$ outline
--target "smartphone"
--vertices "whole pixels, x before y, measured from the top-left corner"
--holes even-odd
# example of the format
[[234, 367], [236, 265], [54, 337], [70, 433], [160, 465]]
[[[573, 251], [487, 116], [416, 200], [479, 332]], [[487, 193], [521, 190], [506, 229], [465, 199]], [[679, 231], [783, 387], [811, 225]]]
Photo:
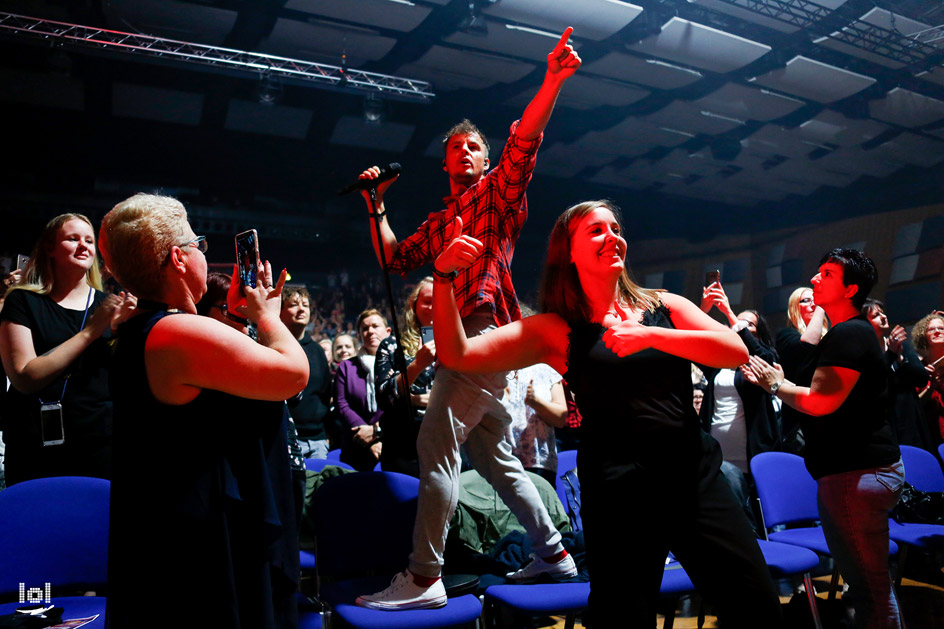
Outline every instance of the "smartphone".
[[40, 406], [40, 414], [42, 438], [44, 446], [49, 446], [64, 444], [64, 423], [62, 405], [59, 403], [47, 403]]
[[716, 270], [718, 269], [706, 272], [705, 277], [705, 281], [704, 286], [709, 286], [717, 282], [720, 282], [720, 270]]
[[433, 326], [422, 326], [420, 332], [421, 330], [421, 338], [424, 345], [434, 339], [433, 330]]
[[25, 269], [30, 260], [29, 256], [21, 254], [17, 254], [17, 262], [16, 269], [21, 271]]
[[256, 229], [251, 229], [236, 235], [235, 239], [237, 262], [240, 277], [242, 285], [254, 288], [257, 286], [257, 271], [260, 259], [259, 254], [258, 237]]

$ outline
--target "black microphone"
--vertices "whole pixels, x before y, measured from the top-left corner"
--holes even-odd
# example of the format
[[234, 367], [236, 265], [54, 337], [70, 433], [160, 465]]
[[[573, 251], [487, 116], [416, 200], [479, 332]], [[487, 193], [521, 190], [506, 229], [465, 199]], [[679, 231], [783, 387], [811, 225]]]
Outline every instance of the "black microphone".
[[341, 196], [349, 193], [355, 191], [367, 190], [375, 187], [381, 183], [397, 177], [401, 171], [401, 165], [398, 163], [392, 163], [380, 167], [380, 174], [378, 178], [372, 179], [358, 179], [353, 183], [341, 189], [337, 194]]

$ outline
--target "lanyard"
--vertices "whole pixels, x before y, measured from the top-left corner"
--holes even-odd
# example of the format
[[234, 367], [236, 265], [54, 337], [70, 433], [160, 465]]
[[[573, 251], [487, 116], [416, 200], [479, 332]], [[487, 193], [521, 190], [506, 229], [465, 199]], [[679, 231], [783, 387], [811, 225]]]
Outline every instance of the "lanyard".
[[[90, 287], [84, 312], [82, 322], [80, 326], [80, 331], [84, 328], [87, 318], [90, 305], [94, 292], [94, 288]], [[60, 398], [55, 404], [61, 404], [64, 398], [69, 379], [72, 374], [67, 374], [64, 383]], [[39, 398], [40, 404], [44, 405], [48, 403]]]

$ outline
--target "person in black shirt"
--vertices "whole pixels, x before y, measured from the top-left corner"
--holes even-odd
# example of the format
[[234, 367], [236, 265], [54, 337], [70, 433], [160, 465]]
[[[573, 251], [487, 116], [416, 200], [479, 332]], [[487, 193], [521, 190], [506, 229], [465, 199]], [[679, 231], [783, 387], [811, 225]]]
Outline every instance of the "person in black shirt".
[[325, 423], [330, 408], [331, 376], [323, 348], [305, 332], [310, 319], [310, 295], [305, 287], [286, 287], [282, 293], [281, 320], [300, 343], [308, 359], [309, 367], [309, 379], [305, 388], [296, 396], [287, 401], [290, 414], [297, 428], [300, 447], [304, 458], [326, 458], [328, 453], [328, 432]]
[[752, 356], [744, 376], [781, 398], [783, 403], [803, 413], [802, 425], [807, 442], [804, 456], [808, 470], [817, 481], [819, 510], [827, 544], [850, 591], [845, 596], [853, 600], [857, 627], [901, 627], [900, 613], [888, 571], [888, 511], [896, 504], [905, 478], [900, 452], [887, 419], [886, 362], [871, 323], [859, 312], [878, 277], [873, 261], [861, 251], [835, 248], [824, 256], [812, 281], [815, 303], [824, 309], [833, 326], [814, 350], [815, 371], [810, 381], [794, 383], [787, 381], [780, 366]]
[[[110, 358], [105, 336], [116, 323], [126, 296], [107, 296], [103, 293], [94, 230], [88, 218], [78, 214], [64, 214], [50, 220], [36, 244], [20, 283], [9, 290], [0, 317], [0, 354], [5, 372], [12, 384], [5, 401], [3, 435], [6, 446], [5, 462], [7, 485], [39, 477], [75, 475], [111, 478], [111, 427], [112, 411], [107, 369]], [[44, 433], [40, 412], [41, 404], [61, 405], [61, 423], [52, 414], [53, 424], [45, 423], [46, 430], [53, 428], [59, 435]], [[128, 306], [133, 308], [134, 298], [127, 298]]]

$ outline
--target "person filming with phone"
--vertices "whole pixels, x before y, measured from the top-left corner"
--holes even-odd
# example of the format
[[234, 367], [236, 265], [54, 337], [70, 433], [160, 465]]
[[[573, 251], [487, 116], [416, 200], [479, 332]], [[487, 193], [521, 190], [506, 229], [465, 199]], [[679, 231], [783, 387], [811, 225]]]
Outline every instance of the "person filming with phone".
[[114, 395], [114, 477], [111, 494], [107, 625], [113, 627], [163, 627], [166, 616], [140, 613], [141, 596], [172, 589], [198, 595], [200, 604], [188, 606], [187, 626], [275, 628], [296, 627], [295, 593], [298, 582], [298, 548], [283, 403], [303, 389], [309, 378], [308, 361], [301, 345], [280, 319], [281, 295], [287, 272], [274, 279], [269, 263], [255, 262], [256, 285], [244, 284], [245, 304], [236, 309], [256, 325], [258, 342], [216, 319], [197, 315], [195, 305], [206, 291], [207, 239], [193, 232], [182, 203], [172, 198], [139, 193], [115, 206], [102, 220], [101, 243], [104, 260], [119, 282], [139, 296], [138, 313], [119, 328], [112, 379]]
[[109, 353], [106, 338], [110, 329], [126, 311], [123, 305], [133, 308], [134, 297], [104, 295], [96, 250], [96, 238], [91, 222], [83, 215], [70, 213], [54, 217], [45, 227], [18, 282], [9, 289], [0, 318], [0, 356], [12, 386], [5, 401], [3, 435], [6, 446], [5, 464], [7, 485], [36, 478], [69, 475], [111, 478], [111, 432], [112, 410], [108, 382]]

